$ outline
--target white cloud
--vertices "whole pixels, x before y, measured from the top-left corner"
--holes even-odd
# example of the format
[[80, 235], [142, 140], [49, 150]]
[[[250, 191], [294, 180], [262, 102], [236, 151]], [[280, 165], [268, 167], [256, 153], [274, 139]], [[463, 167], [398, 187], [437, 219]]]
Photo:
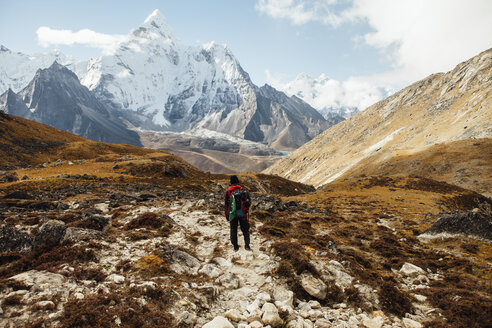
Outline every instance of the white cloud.
[[296, 25], [314, 22], [335, 26], [342, 24], [355, 24], [366, 23], [371, 31], [361, 36], [365, 43], [380, 50], [382, 54], [390, 57], [393, 65], [393, 69], [373, 77], [378, 82], [401, 87], [433, 73], [450, 70], [459, 63], [492, 46], [492, 1], [488, 0], [370, 0], [347, 0], [345, 8], [335, 11], [334, 0], [258, 0], [255, 7], [258, 11], [278, 19], [287, 19]]
[[335, 110], [342, 109], [351, 109], [355, 108], [360, 111], [393, 93], [395, 91], [388, 87], [382, 87], [370, 82], [364, 78], [350, 78], [342, 82], [327, 77], [326, 75], [322, 74], [317, 78], [313, 78], [306, 74], [300, 74], [295, 80], [285, 83], [281, 77], [266, 71], [267, 79], [267, 83], [289, 95], [295, 95], [302, 99], [315, 108], [323, 112], [327, 109]]
[[52, 29], [42, 25], [36, 32], [39, 44], [44, 47], [48, 47], [54, 45], [72, 45], [79, 44], [101, 49], [105, 52], [110, 52], [115, 49], [118, 44], [126, 39], [128, 36], [120, 35], [111, 35], [99, 33], [88, 29], [83, 29], [74, 33], [72, 30], [62, 30]]
[[320, 22], [325, 24], [338, 25], [343, 19], [338, 15], [333, 13], [330, 8], [331, 5], [337, 2], [336, 0], [313, 0], [309, 1], [293, 0], [259, 0], [254, 7], [260, 12], [265, 13], [276, 19], [290, 19], [294, 24], [299, 25], [314, 21]]

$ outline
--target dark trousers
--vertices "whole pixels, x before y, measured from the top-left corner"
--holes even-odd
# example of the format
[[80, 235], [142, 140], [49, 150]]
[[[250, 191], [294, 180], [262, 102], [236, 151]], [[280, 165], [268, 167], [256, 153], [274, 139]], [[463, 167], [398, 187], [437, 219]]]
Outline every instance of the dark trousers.
[[249, 246], [250, 242], [249, 229], [250, 228], [249, 223], [247, 218], [240, 219], [238, 218], [234, 218], [230, 223], [230, 235], [231, 243], [235, 246], [239, 245], [238, 244], [238, 240], [237, 233], [238, 223], [239, 223], [241, 231], [242, 231], [244, 238], [245, 246]]

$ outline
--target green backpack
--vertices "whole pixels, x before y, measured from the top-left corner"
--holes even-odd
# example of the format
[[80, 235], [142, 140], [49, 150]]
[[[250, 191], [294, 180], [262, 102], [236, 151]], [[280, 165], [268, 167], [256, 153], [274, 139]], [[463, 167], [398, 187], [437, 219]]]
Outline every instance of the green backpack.
[[247, 193], [245, 190], [236, 190], [231, 192], [228, 210], [228, 221], [232, 221], [235, 217], [242, 218], [246, 217], [246, 210], [249, 206], [249, 199], [246, 201]]

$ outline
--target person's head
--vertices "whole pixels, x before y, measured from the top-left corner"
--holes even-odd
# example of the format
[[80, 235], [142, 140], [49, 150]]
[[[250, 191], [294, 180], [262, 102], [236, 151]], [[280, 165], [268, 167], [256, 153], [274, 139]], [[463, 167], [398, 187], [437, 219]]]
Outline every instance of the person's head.
[[237, 185], [239, 184], [239, 180], [237, 176], [236, 175], [232, 175], [230, 178], [230, 184], [233, 185]]

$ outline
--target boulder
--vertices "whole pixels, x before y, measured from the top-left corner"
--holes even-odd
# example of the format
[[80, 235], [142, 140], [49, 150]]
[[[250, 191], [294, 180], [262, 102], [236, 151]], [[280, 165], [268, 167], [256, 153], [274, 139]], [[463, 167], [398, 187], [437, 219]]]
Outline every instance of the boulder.
[[283, 320], [281, 319], [279, 315], [278, 310], [274, 304], [267, 302], [263, 305], [262, 310], [263, 314], [261, 319], [263, 323], [267, 325], [271, 325], [273, 327], [279, 327], [283, 324]]
[[123, 284], [125, 281], [125, 277], [121, 275], [115, 274], [111, 274], [105, 279], [108, 281], [109, 281], [113, 282], [117, 284]]
[[222, 274], [222, 272], [216, 265], [212, 264], [208, 263], [210, 264], [205, 264], [199, 271], [199, 273], [201, 273], [211, 278], [215, 278]]
[[5, 175], [0, 178], [0, 182], [4, 183], [13, 182], [19, 181], [19, 178], [18, 178], [16, 173], [12, 174], [9, 174]]
[[3, 197], [5, 199], [21, 199], [30, 200], [34, 199], [34, 197], [22, 191], [15, 191], [8, 194]]
[[235, 289], [239, 288], [239, 280], [237, 276], [235, 274], [231, 273], [226, 273], [216, 278], [215, 282], [221, 285], [227, 289]]
[[446, 214], [439, 217], [439, 220], [426, 230], [425, 230], [421, 236], [430, 235], [434, 235], [443, 233], [452, 234], [456, 234], [468, 236], [473, 236], [489, 240], [492, 240], [492, 218], [488, 210], [485, 209], [481, 210], [475, 210], [459, 213]]
[[11, 252], [17, 252], [22, 253], [29, 252], [32, 248], [33, 239], [26, 233], [19, 231], [11, 226], [2, 226], [0, 229], [0, 253]]
[[424, 274], [425, 276], [426, 272], [423, 269], [410, 263], [404, 263], [401, 269], [400, 268], [400, 273], [405, 276], [410, 277], [416, 277], [419, 275]]
[[48, 222], [44, 223], [41, 227], [34, 240], [34, 247], [38, 247], [44, 243], [50, 241], [58, 245], [64, 236], [67, 227], [64, 222], [56, 220], [49, 220]]
[[307, 272], [303, 272], [301, 275], [301, 285], [306, 292], [310, 295], [318, 299], [322, 300], [326, 298], [328, 288], [327, 287], [325, 283], [319, 279], [314, 277], [311, 273]]
[[402, 321], [403, 327], [406, 328], [422, 328], [422, 324], [414, 320], [407, 318], [403, 318]]
[[315, 321], [315, 327], [320, 328], [331, 328], [332, 326], [332, 322], [326, 319], [322, 318]]
[[235, 309], [230, 309], [225, 313], [225, 317], [230, 320], [234, 322], [239, 322], [241, 319], [241, 314], [239, 310]]
[[384, 322], [384, 319], [380, 316], [376, 316], [370, 319], [368, 318], [364, 320], [363, 321], [362, 323], [364, 327], [369, 328], [381, 328]]
[[282, 305], [293, 307], [293, 305], [294, 295], [292, 291], [288, 290], [282, 286], [278, 286], [274, 289], [273, 293], [273, 297], [277, 306]]
[[229, 320], [222, 316], [217, 316], [211, 321], [205, 324], [202, 328], [234, 328], [234, 327], [229, 321]]
[[36, 285], [40, 286], [41, 289], [48, 289], [53, 286], [58, 287], [63, 285], [66, 279], [63, 275], [58, 274], [44, 271], [31, 270], [14, 276], [13, 276], [8, 280], [14, 280], [20, 282], [29, 287]]
[[100, 231], [89, 229], [74, 227], [67, 227], [67, 228], [63, 237], [61, 241], [61, 243], [70, 242], [77, 242], [81, 240], [98, 240], [102, 239], [103, 235]]
[[189, 274], [194, 275], [198, 274], [198, 271], [200, 267], [200, 261], [186, 252], [179, 250], [174, 250], [172, 254], [172, 258], [173, 262], [170, 266], [171, 270], [179, 274]]
[[248, 325], [252, 328], [263, 328], [263, 324], [261, 322], [257, 321], [254, 321], [252, 322]]
[[178, 317], [178, 321], [181, 325], [182, 324], [189, 326], [194, 326], [198, 319], [196, 314], [195, 313], [191, 313], [185, 310], [186, 311], [181, 312]]

